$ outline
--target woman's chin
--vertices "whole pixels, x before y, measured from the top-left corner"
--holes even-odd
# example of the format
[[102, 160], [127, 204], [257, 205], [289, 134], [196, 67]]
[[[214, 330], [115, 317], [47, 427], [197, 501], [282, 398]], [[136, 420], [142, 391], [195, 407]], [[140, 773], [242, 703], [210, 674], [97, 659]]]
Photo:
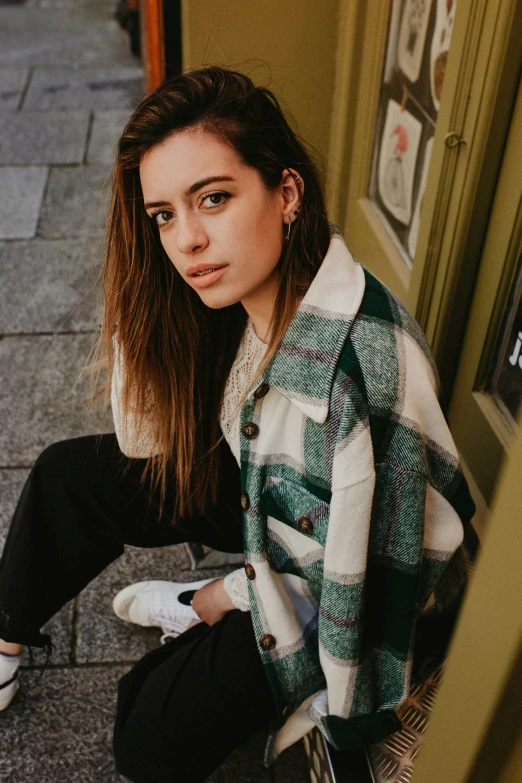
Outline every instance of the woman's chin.
[[207, 290], [197, 291], [197, 292], [204, 304], [211, 309], [221, 309], [230, 306], [239, 302], [240, 298], [229, 293]]

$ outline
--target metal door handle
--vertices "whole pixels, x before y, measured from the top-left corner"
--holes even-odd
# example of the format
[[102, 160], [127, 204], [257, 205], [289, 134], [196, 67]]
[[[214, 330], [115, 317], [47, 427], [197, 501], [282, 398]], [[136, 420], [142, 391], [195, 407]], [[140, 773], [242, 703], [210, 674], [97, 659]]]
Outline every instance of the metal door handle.
[[452, 149], [467, 143], [467, 140], [456, 132], [453, 131], [446, 134], [444, 141], [446, 147]]

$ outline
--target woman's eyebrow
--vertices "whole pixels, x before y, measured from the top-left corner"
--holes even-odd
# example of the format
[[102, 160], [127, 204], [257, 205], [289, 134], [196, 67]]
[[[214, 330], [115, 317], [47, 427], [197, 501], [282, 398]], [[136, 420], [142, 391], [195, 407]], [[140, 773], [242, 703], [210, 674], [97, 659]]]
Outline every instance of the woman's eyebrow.
[[[189, 187], [185, 192], [185, 196], [189, 196], [193, 194], [203, 187], [214, 182], [222, 182], [226, 181], [235, 182], [233, 177], [225, 175], [214, 175], [216, 176], [211, 176], [198, 181]], [[149, 202], [145, 203], [144, 208], [146, 209], [165, 206], [170, 203], [166, 201], [159, 201], [155, 202]]]
[[196, 192], [201, 188], [205, 186], [214, 182], [229, 181], [235, 181], [233, 177], [225, 175], [217, 175], [208, 177], [196, 182], [185, 191], [185, 195], [187, 196], [191, 195]]

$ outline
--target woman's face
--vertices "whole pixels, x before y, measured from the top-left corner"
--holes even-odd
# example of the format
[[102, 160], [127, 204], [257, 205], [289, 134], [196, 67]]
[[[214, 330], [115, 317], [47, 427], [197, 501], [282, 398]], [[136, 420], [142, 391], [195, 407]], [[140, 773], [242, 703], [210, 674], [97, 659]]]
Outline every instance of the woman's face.
[[193, 287], [206, 305], [212, 308], [221, 308], [241, 301], [249, 313], [272, 307], [278, 284], [276, 266], [281, 254], [284, 240], [283, 225], [290, 215], [295, 220], [294, 210], [299, 206], [299, 194], [289, 170], [284, 170], [281, 185], [274, 191], [267, 190], [258, 171], [245, 165], [235, 150], [212, 135], [197, 129], [178, 131], [147, 152], [140, 165], [140, 176], [147, 215], [157, 223], [162, 244], [169, 258], [187, 284]]

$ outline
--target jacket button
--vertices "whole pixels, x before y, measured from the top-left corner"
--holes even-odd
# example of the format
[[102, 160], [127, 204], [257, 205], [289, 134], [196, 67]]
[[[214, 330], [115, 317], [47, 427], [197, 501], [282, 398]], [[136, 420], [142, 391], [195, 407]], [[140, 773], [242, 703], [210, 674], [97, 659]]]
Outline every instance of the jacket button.
[[259, 386], [254, 392], [254, 396], [256, 399], [260, 399], [264, 397], [269, 392], [270, 388], [269, 384], [265, 382], [264, 382], [259, 385]]
[[263, 649], [268, 651], [274, 649], [276, 645], [276, 641], [274, 636], [270, 634], [264, 634], [259, 640], [260, 645]]
[[241, 505], [242, 509], [246, 511], [249, 509], [250, 505], [250, 501], [249, 496], [247, 492], [242, 492], [241, 495]]
[[254, 568], [251, 563], [247, 563], [245, 566], [245, 570], [247, 578], [250, 580], [254, 580], [256, 576], [256, 573]]
[[302, 516], [297, 520], [297, 525], [300, 531], [305, 534], [310, 535], [313, 531], [313, 524], [311, 520], [306, 516]]
[[241, 430], [243, 434], [249, 439], [254, 439], [258, 437], [259, 431], [259, 427], [255, 424], [251, 422], [247, 422], [241, 426]]

